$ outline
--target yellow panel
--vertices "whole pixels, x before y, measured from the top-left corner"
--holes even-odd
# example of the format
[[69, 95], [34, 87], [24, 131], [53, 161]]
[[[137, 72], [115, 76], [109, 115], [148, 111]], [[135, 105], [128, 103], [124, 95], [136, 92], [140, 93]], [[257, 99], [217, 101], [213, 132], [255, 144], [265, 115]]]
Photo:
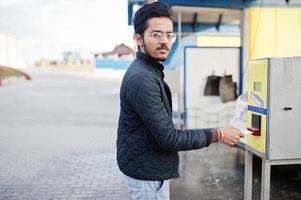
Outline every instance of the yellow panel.
[[198, 36], [197, 39], [197, 44], [198, 46], [215, 47], [239, 47], [241, 46], [241, 42], [240, 37], [230, 37], [212, 36]]
[[250, 8], [250, 42], [249, 47], [250, 59], [269, 57], [273, 57], [275, 49], [275, 28], [274, 9], [270, 8]]
[[250, 22], [250, 28], [249, 33], [250, 37], [249, 42], [249, 47], [250, 59], [264, 58], [269, 57], [284, 57], [301, 56], [301, 8], [250, 8], [249, 10]]
[[[249, 63], [248, 96], [248, 106], [253, 106], [254, 108], [263, 109], [267, 109], [267, 83], [268, 61], [266, 58], [261, 60], [251, 60]], [[263, 153], [265, 152], [266, 130], [266, 114], [259, 113], [252, 110], [248, 107], [248, 118], [247, 127], [250, 128], [252, 127], [252, 114], [261, 115], [261, 136], [248, 135], [246, 139], [247, 139], [247, 144], [258, 151]]]
[[[262, 59], [258, 60], [253, 60], [249, 61], [249, 74], [248, 83], [249, 81], [248, 88], [248, 105], [249, 105], [261, 108], [267, 108], [267, 74], [268, 60], [266, 59]], [[254, 84], [256, 83], [261, 83], [261, 90], [259, 91], [254, 91]], [[259, 105], [262, 103], [255, 100], [257, 99], [263, 103], [263, 106]], [[255, 97], [253, 96], [257, 96], [257, 98]]]
[[285, 57], [296, 56], [301, 55], [301, 9], [277, 9], [275, 14], [276, 16], [277, 22], [276, 33], [277, 37], [276, 50], [276, 56], [279, 57]]

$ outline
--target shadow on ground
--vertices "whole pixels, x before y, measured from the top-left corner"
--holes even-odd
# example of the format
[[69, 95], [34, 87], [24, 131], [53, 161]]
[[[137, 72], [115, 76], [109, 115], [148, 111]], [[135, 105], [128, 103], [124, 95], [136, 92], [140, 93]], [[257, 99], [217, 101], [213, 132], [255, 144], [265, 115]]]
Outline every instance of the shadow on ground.
[[[244, 196], [244, 151], [237, 147], [229, 147], [225, 145], [214, 144], [207, 148], [200, 150], [181, 153], [181, 177], [171, 182], [171, 200], [177, 200], [243, 200]], [[271, 200], [294, 200], [301, 199], [301, 179], [300, 175], [301, 169], [301, 165], [293, 165], [289, 166], [272, 166], [271, 193]], [[260, 200], [261, 171], [261, 160], [255, 157], [253, 167], [253, 200]]]

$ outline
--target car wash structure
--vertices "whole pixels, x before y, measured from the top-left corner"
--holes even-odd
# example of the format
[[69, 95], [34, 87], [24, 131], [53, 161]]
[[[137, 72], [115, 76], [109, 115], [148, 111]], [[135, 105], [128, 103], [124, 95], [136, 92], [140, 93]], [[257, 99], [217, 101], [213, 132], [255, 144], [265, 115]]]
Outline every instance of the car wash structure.
[[272, 58], [252, 60], [249, 63], [248, 96], [248, 121], [247, 128], [250, 134], [247, 134], [245, 149], [246, 149], [245, 176], [245, 200], [252, 200], [252, 160], [253, 154], [259, 156], [262, 160], [261, 199], [267, 200], [270, 199], [270, 189], [271, 165], [280, 165], [301, 164], [301, 159], [300, 132], [299, 128], [301, 108], [301, 95], [300, 91], [301, 79], [301, 57], [292, 57], [290, 58]]
[[[246, 151], [245, 174], [245, 189], [244, 200], [252, 200], [252, 158], [254, 154], [262, 159], [262, 179], [261, 200], [270, 200], [271, 165], [281, 165], [300, 164], [301, 157], [300, 136], [298, 129], [298, 116], [301, 116], [300, 104], [301, 100], [300, 92], [301, 56], [301, 0], [221, 0], [217, 1], [199, 0], [158, 0], [171, 5], [174, 12], [174, 27], [179, 36], [177, 44], [178, 48], [171, 61], [175, 65], [179, 75], [179, 113], [183, 119], [184, 126], [189, 128], [190, 120], [188, 109], [194, 102], [200, 101], [196, 98], [196, 101], [191, 101], [201, 93], [196, 90], [203, 91], [205, 85], [200, 82], [200, 77], [191, 77], [199, 72], [204, 72], [198, 60], [212, 51], [222, 49], [229, 50], [233, 49], [235, 67], [238, 71], [237, 76], [238, 94], [248, 93], [248, 120], [247, 125], [249, 132], [244, 143]], [[231, 28], [231, 33], [222, 33], [223, 27]], [[188, 34], [193, 35], [189, 39], [185, 38]], [[239, 26], [239, 34], [234, 30]], [[216, 60], [223, 60], [220, 58], [212, 57]], [[216, 54], [212, 55], [221, 55], [224, 53]]]

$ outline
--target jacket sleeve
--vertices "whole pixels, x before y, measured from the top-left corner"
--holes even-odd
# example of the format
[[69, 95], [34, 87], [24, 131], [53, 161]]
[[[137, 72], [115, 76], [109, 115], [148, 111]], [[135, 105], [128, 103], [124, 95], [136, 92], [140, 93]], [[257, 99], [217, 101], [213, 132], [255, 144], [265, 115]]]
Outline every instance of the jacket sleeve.
[[168, 114], [164, 106], [160, 91], [160, 87], [158, 82], [154, 78], [140, 75], [136, 75], [129, 80], [126, 89], [126, 98], [128, 102], [132, 107], [136, 114], [141, 118], [145, 125], [150, 131], [161, 148], [167, 151], [183, 151], [187, 150], [198, 149], [208, 146], [211, 142], [212, 135], [210, 129], [205, 129], [185, 130], [175, 129], [174, 125], [171, 118]]

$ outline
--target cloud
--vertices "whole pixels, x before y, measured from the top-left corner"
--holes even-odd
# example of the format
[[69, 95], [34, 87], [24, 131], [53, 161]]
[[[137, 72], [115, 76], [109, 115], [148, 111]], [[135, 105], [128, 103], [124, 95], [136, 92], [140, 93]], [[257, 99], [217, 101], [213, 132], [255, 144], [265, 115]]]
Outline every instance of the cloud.
[[[132, 45], [132, 28], [127, 26], [127, 1], [123, 0], [106, 1], [96, 0], [41, 0], [0, 0], [0, 32], [10, 35], [22, 42], [24, 48], [29, 48], [31, 52], [40, 51], [42, 46], [45, 52], [61, 52], [65, 50], [82, 50], [100, 51], [111, 50], [116, 44], [123, 43]], [[39, 56], [40, 52], [35, 52]]]
[[23, 0], [1, 0], [0, 2], [0, 6], [3, 7], [11, 5], [14, 5], [21, 2]]

